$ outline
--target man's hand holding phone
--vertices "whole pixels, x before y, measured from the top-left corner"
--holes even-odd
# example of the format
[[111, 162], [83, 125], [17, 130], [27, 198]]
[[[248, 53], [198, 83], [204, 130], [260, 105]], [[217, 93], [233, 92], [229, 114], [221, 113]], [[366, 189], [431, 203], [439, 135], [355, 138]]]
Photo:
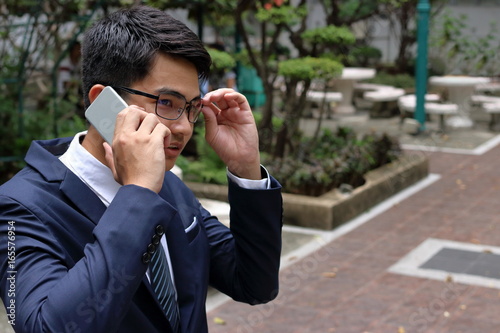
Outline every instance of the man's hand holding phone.
[[123, 185], [133, 184], [148, 188], [158, 193], [162, 186], [165, 170], [165, 156], [164, 147], [168, 147], [170, 140], [170, 130], [160, 122], [155, 114], [147, 113], [144, 109], [137, 106], [128, 106], [122, 98], [110, 87], [105, 87], [86, 111], [86, 117], [104, 139], [105, 160], [113, 173], [116, 181]]
[[125, 185], [132, 184], [148, 188], [157, 193], [161, 190], [163, 182], [165, 170], [165, 156], [164, 147], [168, 147], [170, 140], [170, 131], [165, 125], [161, 123], [156, 115], [145, 111], [141, 108], [136, 106], [129, 106], [118, 114], [116, 124], [112, 148], [105, 141], [104, 146], [106, 153], [106, 159], [110, 168], [113, 172], [115, 178], [120, 184]]

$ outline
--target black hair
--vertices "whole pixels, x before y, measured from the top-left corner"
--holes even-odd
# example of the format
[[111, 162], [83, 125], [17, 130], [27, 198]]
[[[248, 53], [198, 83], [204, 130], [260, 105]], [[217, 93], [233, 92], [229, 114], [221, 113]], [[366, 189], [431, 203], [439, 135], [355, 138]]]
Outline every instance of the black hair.
[[82, 80], [84, 100], [86, 108], [90, 103], [88, 94], [91, 87], [96, 84], [123, 86], [128, 86], [146, 77], [158, 53], [183, 58], [193, 64], [196, 68], [200, 79], [207, 78], [210, 70], [211, 58], [197, 35], [184, 24], [161, 10], [145, 6], [135, 6], [130, 8], [117, 11], [94, 23], [85, 34], [82, 44]]

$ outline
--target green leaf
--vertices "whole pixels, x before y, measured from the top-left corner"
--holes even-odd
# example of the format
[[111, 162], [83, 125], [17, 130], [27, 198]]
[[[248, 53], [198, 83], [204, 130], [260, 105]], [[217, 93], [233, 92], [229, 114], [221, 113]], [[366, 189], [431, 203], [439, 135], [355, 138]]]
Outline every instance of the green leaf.
[[220, 51], [213, 48], [207, 48], [207, 50], [210, 55], [212, 59], [212, 69], [217, 70], [225, 70], [234, 68], [236, 66], [236, 62], [234, 58], [228, 53], [223, 51]]
[[345, 27], [340, 27], [329, 25], [330, 26], [323, 27], [307, 30], [300, 36], [305, 40], [313, 44], [315, 43], [329, 45], [349, 45], [354, 43], [356, 39], [354, 35], [349, 28]]
[[337, 77], [342, 73], [343, 65], [336, 61], [331, 59], [325, 58], [304, 57], [302, 58], [286, 60], [279, 63], [278, 73], [288, 78], [300, 80], [311, 80], [315, 78], [324, 79], [329, 79]]
[[276, 6], [272, 6], [271, 8], [267, 9], [263, 7], [259, 4], [255, 17], [261, 22], [270, 22], [276, 25], [283, 24], [293, 25], [294, 24], [307, 15], [308, 11], [306, 6], [300, 6], [296, 7], [288, 5]]

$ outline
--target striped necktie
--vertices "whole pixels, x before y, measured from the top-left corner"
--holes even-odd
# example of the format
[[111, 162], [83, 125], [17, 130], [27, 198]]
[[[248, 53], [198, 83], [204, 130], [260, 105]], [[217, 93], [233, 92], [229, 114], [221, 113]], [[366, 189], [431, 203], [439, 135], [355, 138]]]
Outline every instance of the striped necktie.
[[151, 258], [150, 266], [151, 283], [161, 305], [172, 327], [174, 332], [180, 332], [179, 327], [179, 311], [175, 296], [175, 290], [171, 276], [166, 256], [161, 243], [159, 243], [156, 251]]

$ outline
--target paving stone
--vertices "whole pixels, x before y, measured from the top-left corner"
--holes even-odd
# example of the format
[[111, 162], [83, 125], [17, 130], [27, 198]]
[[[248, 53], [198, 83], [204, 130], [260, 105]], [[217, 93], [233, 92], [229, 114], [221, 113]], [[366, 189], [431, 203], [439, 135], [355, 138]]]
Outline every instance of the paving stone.
[[[470, 130], [452, 129], [446, 138], [434, 134], [424, 140], [405, 136], [402, 141], [414, 144], [417, 140], [439, 147], [468, 150], [445, 152], [425, 152], [430, 160], [430, 173], [440, 175], [440, 179], [349, 232], [335, 238], [324, 247], [332, 260], [319, 263], [313, 273], [331, 270], [333, 262], [338, 271], [328, 279], [309, 274], [302, 279], [300, 285], [290, 290], [290, 275], [301, 270], [307, 256], [281, 271], [282, 290], [277, 302], [273, 313], [260, 325], [247, 332], [399, 332], [496, 332], [500, 326], [500, 289], [442, 281], [390, 273], [386, 270], [428, 238], [434, 238], [500, 247], [500, 218], [498, 202], [500, 202], [500, 180], [498, 173], [500, 145], [476, 155], [472, 151], [497, 134], [486, 130], [487, 122], [483, 121]], [[473, 260], [464, 271], [486, 275], [500, 274], [496, 256], [480, 253], [454, 252], [456, 262], [448, 263], [450, 253], [445, 251], [437, 268], [455, 271], [465, 269], [460, 265], [465, 259]], [[236, 326], [228, 325], [222, 330], [211, 322], [212, 317], [223, 314], [229, 318], [234, 313], [242, 314], [249, 309], [243, 305], [230, 301], [208, 313], [210, 332], [236, 332]], [[380, 119], [375, 122], [367, 118], [367, 122], [352, 122], [366, 129], [388, 129], [395, 132], [396, 125]], [[349, 120], [337, 118], [325, 124], [346, 124]]]

